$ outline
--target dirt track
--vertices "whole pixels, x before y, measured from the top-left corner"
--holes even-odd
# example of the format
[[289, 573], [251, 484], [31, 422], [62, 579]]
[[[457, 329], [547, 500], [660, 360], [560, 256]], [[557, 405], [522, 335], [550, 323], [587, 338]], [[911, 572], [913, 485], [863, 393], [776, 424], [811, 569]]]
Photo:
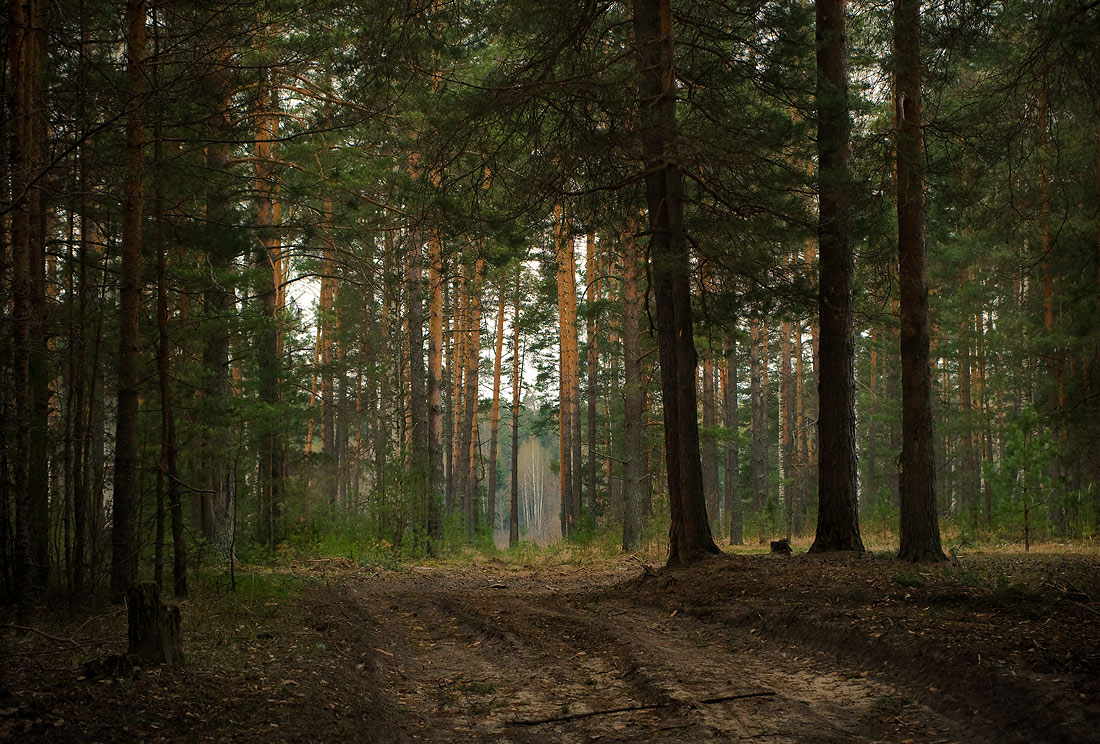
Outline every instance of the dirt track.
[[819, 558], [727, 554], [679, 571], [652, 569], [626, 557], [596, 564], [531, 567], [493, 561], [445, 566], [361, 567], [344, 558], [309, 561], [269, 574], [268, 584], [290, 583], [293, 591], [253, 594], [247, 575], [235, 591], [193, 598], [183, 603], [186, 666], [142, 668], [104, 664], [125, 650], [125, 614], [120, 608], [91, 608], [71, 614], [45, 608], [28, 620], [34, 630], [17, 631], [22, 623], [0, 621], [0, 741], [96, 742], [129, 739], [153, 741], [570, 742], [997, 742], [1094, 742], [1100, 717], [1100, 561], [1084, 556], [975, 556], [938, 566], [912, 566], [879, 556]]
[[[950, 698], [937, 710], [935, 689], [919, 698], [912, 691], [914, 681], [902, 668], [896, 685], [888, 668], [867, 669], [822, 652], [816, 639], [771, 641], [755, 626], [668, 608], [678, 582], [675, 575], [644, 575], [637, 564], [624, 563], [597, 573], [571, 568], [534, 571], [497, 566], [457, 570], [414, 568], [405, 574], [386, 574], [346, 584], [336, 601], [365, 611], [376, 626], [376, 658], [396, 699], [394, 740], [527, 742], [582, 741], [949, 742], [1003, 741], [1007, 733], [989, 722], [989, 716], [972, 717]], [[976, 708], [989, 705], [988, 690], [974, 699]]]

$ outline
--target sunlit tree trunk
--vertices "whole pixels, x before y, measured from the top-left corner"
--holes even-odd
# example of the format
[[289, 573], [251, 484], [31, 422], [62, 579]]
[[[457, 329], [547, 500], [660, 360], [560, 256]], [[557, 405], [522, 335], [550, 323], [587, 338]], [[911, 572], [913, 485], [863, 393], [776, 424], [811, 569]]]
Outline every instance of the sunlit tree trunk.
[[522, 364], [520, 342], [521, 278], [523, 269], [521, 264], [517, 264], [514, 294], [513, 331], [512, 355], [513, 353], [511, 420], [512, 424], [511, 479], [509, 514], [509, 547], [515, 547], [519, 542], [519, 451], [519, 420]]
[[488, 470], [487, 511], [490, 532], [491, 536], [496, 528], [496, 502], [498, 446], [499, 438], [499, 410], [503, 355], [504, 322], [507, 294], [507, 286], [502, 278], [497, 309], [495, 343], [493, 386], [490, 417], [490, 445]]
[[481, 310], [481, 286], [485, 263], [480, 257], [474, 264], [472, 280], [468, 285], [469, 305], [469, 326], [466, 356], [464, 419], [463, 425], [465, 441], [464, 456], [462, 461], [466, 474], [464, 481], [463, 502], [466, 524], [467, 539], [472, 541], [478, 513], [478, 483], [477, 470], [478, 434], [477, 421]]
[[574, 418], [576, 407], [574, 399], [574, 348], [576, 333], [576, 317], [575, 258], [571, 225], [565, 216], [563, 206], [555, 205], [555, 250], [557, 266], [557, 293], [560, 331], [559, 336], [559, 478], [562, 505], [561, 526], [563, 539], [572, 534], [579, 511], [580, 494], [574, 490], [574, 468], [580, 468], [580, 462], [574, 462], [574, 435], [577, 428]]

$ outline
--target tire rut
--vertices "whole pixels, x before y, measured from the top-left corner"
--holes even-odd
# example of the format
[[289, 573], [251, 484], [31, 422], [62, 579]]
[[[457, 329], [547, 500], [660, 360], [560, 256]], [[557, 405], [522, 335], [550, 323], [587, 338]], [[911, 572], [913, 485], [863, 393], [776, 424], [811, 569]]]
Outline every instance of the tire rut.
[[405, 732], [412, 740], [435, 741], [553, 742], [558, 741], [668, 741], [869, 742], [909, 739], [916, 743], [965, 740], [954, 723], [908, 700], [881, 682], [793, 661], [790, 655], [761, 641], [702, 621], [593, 591], [565, 591], [547, 588], [536, 574], [516, 589], [475, 576], [387, 581], [385, 587], [366, 582], [353, 593], [373, 617], [388, 645], [380, 649], [398, 710], [404, 712]]

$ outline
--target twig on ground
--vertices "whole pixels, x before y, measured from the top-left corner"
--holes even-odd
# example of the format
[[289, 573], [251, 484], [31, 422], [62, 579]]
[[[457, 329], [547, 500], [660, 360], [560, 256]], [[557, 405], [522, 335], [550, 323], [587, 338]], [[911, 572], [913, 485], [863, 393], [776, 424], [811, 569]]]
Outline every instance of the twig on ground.
[[[518, 726], [531, 726], [570, 721], [604, 715], [660, 709], [683, 703], [677, 700], [669, 700], [658, 703], [599, 710], [575, 713], [538, 719], [519, 719], [511, 721], [509, 725]], [[691, 706], [712, 704], [741, 699], [764, 697], [769, 697], [777, 694], [773, 691], [759, 691], [748, 693], [742, 693], [703, 699], [696, 702]]]
[[12, 629], [25, 631], [33, 633], [50, 640], [58, 642], [71, 644], [74, 648], [81, 648], [82, 644], [75, 640], [70, 638], [65, 638], [54, 636], [29, 626], [23, 626], [9, 623], [4, 626]]

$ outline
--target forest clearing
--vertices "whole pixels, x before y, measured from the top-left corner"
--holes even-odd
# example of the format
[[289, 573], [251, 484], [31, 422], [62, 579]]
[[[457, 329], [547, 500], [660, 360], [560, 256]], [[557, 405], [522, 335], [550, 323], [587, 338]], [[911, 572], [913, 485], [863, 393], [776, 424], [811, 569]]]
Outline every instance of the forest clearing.
[[793, 557], [743, 553], [713, 557], [686, 569], [653, 569], [635, 557], [599, 558], [532, 552], [458, 561], [382, 567], [334, 557], [271, 569], [241, 570], [236, 592], [205, 587], [183, 603], [185, 666], [109, 669], [103, 660], [125, 650], [124, 611], [61, 611], [34, 619], [39, 631], [16, 632], [3, 616], [0, 663], [7, 675], [0, 692], [0, 741], [97, 742], [123, 739], [212, 741], [521, 742], [1092, 742], [1100, 717], [1100, 567], [1095, 553], [972, 553], [949, 562], [915, 567], [881, 554], [815, 556], [798, 549]]

